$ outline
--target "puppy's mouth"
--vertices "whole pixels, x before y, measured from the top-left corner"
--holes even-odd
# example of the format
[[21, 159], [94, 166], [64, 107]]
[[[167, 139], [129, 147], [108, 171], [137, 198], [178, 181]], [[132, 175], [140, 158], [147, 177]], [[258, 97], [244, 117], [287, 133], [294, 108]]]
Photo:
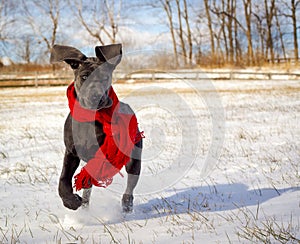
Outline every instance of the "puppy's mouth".
[[105, 96], [102, 96], [97, 106], [96, 107], [97, 111], [98, 110], [105, 108], [111, 107], [113, 103], [111, 97], [110, 99], [107, 95], [103, 95]]
[[111, 107], [113, 103], [112, 99], [106, 94], [105, 93], [102, 97], [95, 95], [91, 97], [84, 99], [79, 99], [79, 102], [81, 105], [83, 107], [90, 110], [100, 110], [106, 108]]

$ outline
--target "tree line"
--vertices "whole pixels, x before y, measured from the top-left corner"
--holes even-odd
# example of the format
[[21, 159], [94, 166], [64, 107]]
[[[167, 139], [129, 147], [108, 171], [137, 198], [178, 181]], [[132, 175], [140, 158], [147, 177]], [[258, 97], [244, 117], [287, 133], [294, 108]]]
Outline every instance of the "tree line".
[[[14, 60], [27, 63], [46, 62], [52, 46], [58, 42], [75, 44], [89, 39], [101, 44], [115, 43], [120, 41], [133, 48], [137, 44], [135, 40], [124, 37], [124, 30], [128, 27], [134, 28], [137, 11], [142, 13], [145, 18], [151, 17], [154, 25], [164, 26], [154, 34], [159, 36], [167, 33], [168, 41], [168, 47], [172, 54], [173, 67], [188, 66], [196, 63], [200, 65], [261, 65], [267, 62], [273, 63], [292, 59], [298, 63], [299, 58], [300, 0], [156, 0], [137, 1], [107, 0], [95, 0], [87, 1], [79, 0], [67, 1], [53, 0], [0, 0], [0, 57], [7, 56], [13, 56]], [[143, 20], [135, 24], [143, 27]]]

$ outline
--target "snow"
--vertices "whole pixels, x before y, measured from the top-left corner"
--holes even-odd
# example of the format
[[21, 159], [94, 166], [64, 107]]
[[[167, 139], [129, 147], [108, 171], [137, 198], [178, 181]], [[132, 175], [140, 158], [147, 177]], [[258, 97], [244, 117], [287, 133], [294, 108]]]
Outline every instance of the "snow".
[[[124, 178], [117, 174], [109, 189], [93, 188], [90, 208], [73, 211], [64, 208], [57, 192], [58, 179], [61, 169], [64, 152], [63, 137], [63, 126], [68, 110], [65, 94], [66, 87], [11, 88], [0, 89], [0, 180], [2, 197], [0, 207], [0, 243], [190, 243], [227, 243], [278, 242], [279, 238], [288, 237], [300, 238], [300, 130], [299, 126], [300, 106], [300, 82], [293, 80], [225, 80], [192, 82], [178, 79], [172, 81], [114, 84], [115, 89], [121, 100], [129, 103], [137, 113], [140, 128], [145, 131], [142, 175], [135, 192], [134, 213], [124, 215], [121, 211], [120, 200], [126, 184], [126, 174], [123, 169]], [[290, 243], [298, 243], [290, 238]]]

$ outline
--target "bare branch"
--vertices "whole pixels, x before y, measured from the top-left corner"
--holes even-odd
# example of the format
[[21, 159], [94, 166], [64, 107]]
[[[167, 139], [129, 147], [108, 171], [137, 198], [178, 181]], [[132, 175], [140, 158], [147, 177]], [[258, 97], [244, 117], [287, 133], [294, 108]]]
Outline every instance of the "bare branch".
[[[69, 1], [69, 4], [73, 6], [72, 10], [74, 14], [90, 36], [96, 39], [104, 46], [106, 37], [111, 43], [115, 43], [119, 29], [119, 22], [121, 15], [122, 1], [118, 0], [119, 7], [118, 7], [116, 12], [115, 8], [117, 4], [114, 0], [110, 1], [105, 0], [97, 1], [90, 1], [88, 5], [86, 5], [86, 9], [83, 9], [83, 4], [82, 0], [78, 1]], [[88, 18], [85, 16], [92, 16], [92, 21]], [[101, 8], [97, 8], [100, 3], [102, 3]], [[93, 7], [90, 5], [94, 3]]]

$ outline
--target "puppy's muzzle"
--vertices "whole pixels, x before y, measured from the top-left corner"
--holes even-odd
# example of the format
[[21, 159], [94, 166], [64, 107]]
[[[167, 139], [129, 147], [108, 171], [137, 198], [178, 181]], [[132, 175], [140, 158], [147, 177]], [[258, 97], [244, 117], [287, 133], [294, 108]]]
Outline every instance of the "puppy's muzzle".
[[112, 101], [109, 97], [107, 93], [106, 91], [101, 97], [99, 94], [95, 94], [91, 95], [90, 99], [91, 109], [96, 109], [98, 110], [104, 108], [110, 107], [112, 105]]
[[96, 106], [101, 102], [103, 102], [105, 98], [104, 97], [104, 96], [101, 97], [97, 94], [93, 94], [92, 96], [91, 94], [90, 100], [92, 105], [96, 105]]

